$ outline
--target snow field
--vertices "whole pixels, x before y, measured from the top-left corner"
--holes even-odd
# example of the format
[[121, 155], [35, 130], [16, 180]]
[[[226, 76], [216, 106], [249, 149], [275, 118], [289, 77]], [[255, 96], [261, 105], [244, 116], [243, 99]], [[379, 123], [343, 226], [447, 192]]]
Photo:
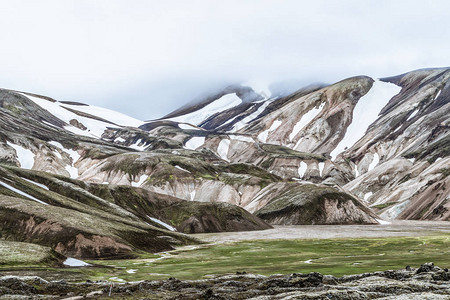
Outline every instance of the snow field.
[[73, 105], [61, 103], [60, 102], [59, 106], [68, 108], [86, 113], [92, 115], [100, 117], [115, 124], [122, 126], [138, 127], [146, 123], [142, 121], [121, 113], [108, 109], [91, 105]]
[[147, 180], [149, 176], [144, 174], [145, 175], [140, 176], [138, 181], [136, 182], [132, 181], [131, 184], [134, 187], [139, 187]]
[[249, 115], [240, 121], [233, 125], [233, 128], [229, 131], [231, 132], [235, 132], [239, 130], [247, 125], [253, 120], [259, 116], [260, 114], [264, 112], [264, 111], [270, 103], [274, 101], [275, 100], [267, 100], [253, 113]]
[[353, 118], [352, 122], [348, 127], [345, 136], [337, 146], [331, 153], [332, 159], [334, 160], [338, 154], [342, 153], [344, 149], [352, 147], [357, 141], [363, 137], [366, 132], [368, 127], [378, 118], [378, 114], [391, 98], [400, 92], [401, 88], [395, 84], [383, 82], [379, 80], [375, 80], [372, 87], [367, 94], [362, 97], [361, 98], [356, 105], [353, 112]]
[[34, 153], [30, 150], [18, 145], [11, 143], [7, 141], [7, 145], [8, 145], [15, 149], [17, 156], [17, 158], [20, 164], [20, 167], [26, 169], [32, 169], [32, 168], [34, 164], [35, 157]]
[[187, 141], [185, 145], [185, 148], [192, 150], [194, 150], [198, 148], [204, 144], [205, 142], [205, 137], [193, 137]]
[[[78, 178], [79, 174], [79, 169], [74, 166], [77, 161], [79, 160], [80, 156], [77, 151], [70, 149], [65, 148], [63, 145], [58, 142], [54, 141], [52, 141], [48, 143], [58, 148], [69, 155], [72, 161], [71, 165], [67, 165], [65, 166], [65, 170], [69, 173], [70, 177], [74, 179]], [[62, 158], [60, 155], [58, 157]]]
[[280, 120], [275, 120], [270, 127], [270, 128], [260, 133], [257, 137], [261, 142], [266, 143], [269, 133], [270, 133], [276, 130], [282, 123], [282, 121]]
[[296, 135], [307, 125], [320, 113], [325, 105], [325, 103], [322, 103], [319, 107], [319, 108], [314, 107], [301, 117], [301, 119], [294, 126], [292, 131], [289, 136], [289, 140], [293, 140]]
[[369, 165], [368, 170], [369, 171], [373, 170], [379, 163], [380, 160], [379, 157], [378, 153], [375, 153], [372, 161]]
[[242, 100], [234, 93], [225, 95], [218, 99], [210, 103], [204, 107], [198, 110], [188, 114], [168, 119], [177, 122], [187, 123], [195, 125], [199, 125], [208, 118], [216, 113], [224, 111], [228, 109], [236, 106], [242, 103]]
[[[35, 103], [55, 116], [68, 124], [70, 124], [70, 120], [74, 119], [84, 125], [88, 129], [85, 131], [71, 125], [63, 127], [67, 130], [77, 134], [91, 137], [100, 138], [104, 131], [109, 127], [118, 127], [111, 124], [85, 117], [80, 116], [66, 109], [61, 103], [57, 102], [53, 102], [37, 97], [31, 96], [21, 93], [20, 94], [28, 98]], [[82, 106], [77, 106], [78, 108]]]
[[302, 178], [304, 175], [307, 169], [307, 165], [306, 163], [302, 161], [301, 163], [300, 161], [300, 165], [298, 169], [298, 173], [300, 178]]
[[224, 160], [228, 161], [227, 155], [228, 155], [229, 148], [230, 144], [230, 140], [228, 139], [222, 139], [218, 146], [218, 147], [217, 151], [220, 157]]

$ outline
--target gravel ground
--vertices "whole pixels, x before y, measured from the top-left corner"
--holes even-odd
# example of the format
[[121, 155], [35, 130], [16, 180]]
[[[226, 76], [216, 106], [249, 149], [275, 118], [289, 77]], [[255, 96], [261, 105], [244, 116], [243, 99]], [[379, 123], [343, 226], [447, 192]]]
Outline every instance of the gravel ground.
[[276, 226], [272, 229], [259, 231], [237, 232], [210, 233], [204, 234], [193, 234], [192, 236], [208, 242], [216, 243], [249, 240], [286, 239], [320, 239], [343, 238], [360, 238], [383, 237], [418, 236], [450, 234], [450, 222], [440, 221], [394, 221], [390, 224], [380, 225], [303, 225], [281, 226]]

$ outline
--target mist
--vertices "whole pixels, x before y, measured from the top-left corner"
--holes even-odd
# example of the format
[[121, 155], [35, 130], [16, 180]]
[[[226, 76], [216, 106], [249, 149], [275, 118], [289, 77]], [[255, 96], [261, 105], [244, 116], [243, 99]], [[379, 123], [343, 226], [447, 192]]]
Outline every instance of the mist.
[[351, 76], [364, 75], [379, 77], [394, 75], [420, 68], [448, 66], [450, 61], [449, 17], [450, 3], [446, 1], [208, 1], [68, 1], [1, 1], [0, 33], [2, 37], [0, 86], [50, 96], [56, 99], [77, 101], [111, 108], [143, 120], [158, 118], [193, 100], [230, 84], [254, 80], [278, 87], [280, 91], [295, 90], [312, 83], [332, 83]]

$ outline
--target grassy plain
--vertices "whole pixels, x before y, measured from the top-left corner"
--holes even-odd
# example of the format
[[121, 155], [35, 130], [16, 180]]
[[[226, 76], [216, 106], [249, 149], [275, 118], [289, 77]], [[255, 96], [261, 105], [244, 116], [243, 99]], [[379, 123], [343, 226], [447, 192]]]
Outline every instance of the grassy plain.
[[161, 256], [145, 255], [138, 259], [130, 260], [104, 261], [91, 261], [91, 263], [113, 267], [114, 268], [86, 268], [82, 270], [90, 279], [121, 280], [130, 281], [156, 279], [166, 279], [171, 276], [181, 279], [199, 279], [209, 275], [233, 273], [237, 271], [267, 275], [278, 273], [286, 274], [296, 272], [306, 273], [314, 271], [338, 276], [391, 269], [400, 269], [406, 266], [417, 267], [426, 262], [432, 261], [437, 265], [444, 267], [450, 267], [450, 235], [409, 237], [369, 238], [278, 240], [259, 240], [203, 245], [193, 249], [180, 249]]

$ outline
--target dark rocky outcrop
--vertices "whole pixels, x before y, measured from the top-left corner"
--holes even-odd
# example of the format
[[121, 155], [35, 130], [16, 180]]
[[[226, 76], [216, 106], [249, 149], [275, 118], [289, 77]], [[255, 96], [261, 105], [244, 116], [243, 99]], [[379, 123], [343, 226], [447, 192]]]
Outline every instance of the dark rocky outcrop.
[[39, 277], [33, 276], [24, 277], [16, 276], [6, 276], [0, 277], [0, 295], [7, 296], [19, 295], [28, 296], [34, 299], [55, 295], [63, 299], [82, 299], [86, 298], [95, 299], [112, 298], [175, 299], [189, 300], [200, 299], [355, 299], [424, 299], [448, 299], [450, 295], [449, 271], [438, 267], [419, 273], [403, 270], [394, 270], [339, 277], [324, 275], [314, 272], [307, 274], [295, 273], [288, 275], [279, 275], [265, 276], [241, 273], [234, 275], [225, 275], [199, 280], [180, 280], [172, 277], [167, 280], [133, 282], [113, 285], [106, 281], [77, 283], [71, 283], [63, 280], [53, 281], [47, 281]]

